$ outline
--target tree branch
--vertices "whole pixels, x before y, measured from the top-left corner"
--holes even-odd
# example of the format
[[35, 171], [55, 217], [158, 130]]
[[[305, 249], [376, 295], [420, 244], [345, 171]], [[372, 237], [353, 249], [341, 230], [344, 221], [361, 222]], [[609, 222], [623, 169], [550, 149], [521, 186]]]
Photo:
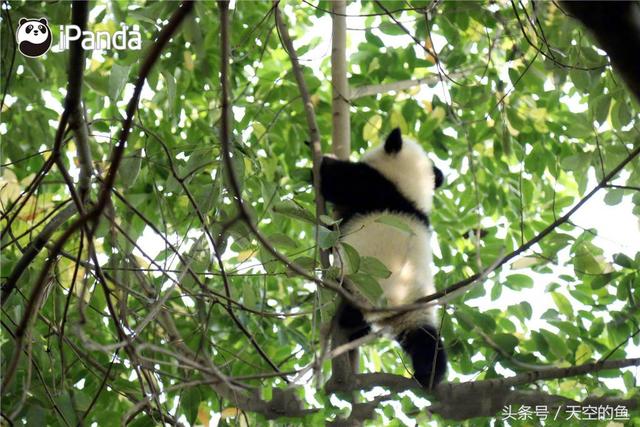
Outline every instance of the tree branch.
[[[558, 379], [587, 374], [609, 369], [618, 369], [631, 366], [640, 366], [640, 358], [623, 359], [589, 363], [565, 368], [550, 368], [542, 370], [536, 370], [518, 374], [512, 377], [459, 383], [442, 383], [436, 386], [432, 393], [440, 400], [446, 400], [455, 395], [464, 394], [471, 391], [478, 392], [529, 384], [539, 380]], [[423, 390], [417, 381], [399, 375], [384, 373], [369, 373], [356, 375], [353, 382], [337, 387], [327, 387], [327, 392], [366, 390], [379, 386], [399, 392], [415, 389]]]
[[[526, 385], [541, 380], [558, 379], [593, 373], [608, 369], [618, 369], [631, 366], [640, 366], [640, 358], [631, 358], [612, 361], [596, 362], [565, 368], [551, 368], [518, 374], [513, 377], [460, 383], [440, 383], [431, 393], [437, 402], [426, 409], [431, 412], [436, 413], [448, 419], [459, 420], [485, 416], [493, 416], [507, 404], [531, 402], [533, 397], [539, 397], [544, 400], [537, 400], [538, 404], [543, 404], [548, 401], [558, 401], [557, 396], [549, 396], [543, 393], [538, 396], [533, 394], [529, 391], [511, 390], [512, 387]], [[379, 386], [398, 393], [412, 389], [424, 391], [416, 381], [402, 376], [383, 373], [358, 374], [348, 384], [327, 384], [326, 392], [365, 390]], [[624, 402], [629, 409], [638, 406], [638, 400], [616, 400], [616, 402]], [[587, 399], [582, 403], [586, 404], [596, 399], [610, 399], [604, 397]]]
[[403, 80], [394, 82], [363, 86], [351, 89], [349, 99], [351, 101], [367, 96], [375, 95], [392, 91], [402, 91], [417, 86], [426, 84], [427, 85], [433, 85], [440, 82], [440, 78], [437, 76], [430, 76], [430, 77], [418, 79]]
[[65, 110], [69, 111], [69, 126], [74, 132], [80, 167], [78, 187], [78, 193], [82, 202], [84, 202], [88, 194], [93, 169], [91, 153], [88, 138], [88, 130], [82, 106], [82, 88], [85, 59], [85, 52], [81, 45], [83, 40], [83, 31], [86, 29], [89, 11], [89, 3], [83, 0], [72, 2], [72, 22], [80, 28], [81, 38], [71, 41], [68, 76], [67, 94], [65, 100]]
[[76, 204], [70, 203], [52, 219], [28, 245], [21, 257], [14, 266], [6, 281], [2, 287], [0, 299], [3, 307], [11, 294], [16, 287], [19, 279], [27, 268], [48, 242], [55, 231], [72, 216], [77, 212]]

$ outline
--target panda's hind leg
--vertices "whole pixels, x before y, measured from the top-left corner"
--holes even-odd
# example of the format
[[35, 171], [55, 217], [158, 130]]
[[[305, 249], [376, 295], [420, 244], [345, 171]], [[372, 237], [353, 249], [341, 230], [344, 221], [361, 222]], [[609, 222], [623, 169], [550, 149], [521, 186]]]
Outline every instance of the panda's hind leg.
[[345, 301], [343, 301], [340, 305], [337, 313], [339, 326], [347, 332], [350, 342], [368, 334], [371, 330], [369, 323], [365, 321], [363, 314], [359, 309]]
[[[353, 341], [366, 335], [371, 331], [371, 327], [364, 317], [362, 313], [359, 309], [343, 300], [336, 313], [337, 325], [343, 332], [335, 336], [334, 346], [348, 343]], [[348, 360], [350, 367], [351, 374], [357, 374], [359, 370], [359, 353], [357, 348], [348, 351]]]
[[429, 324], [425, 324], [419, 327], [403, 331], [397, 338], [403, 349], [411, 358], [414, 369], [414, 376], [423, 387], [428, 388], [436, 385], [444, 379], [447, 367], [447, 358], [442, 341], [436, 328]]

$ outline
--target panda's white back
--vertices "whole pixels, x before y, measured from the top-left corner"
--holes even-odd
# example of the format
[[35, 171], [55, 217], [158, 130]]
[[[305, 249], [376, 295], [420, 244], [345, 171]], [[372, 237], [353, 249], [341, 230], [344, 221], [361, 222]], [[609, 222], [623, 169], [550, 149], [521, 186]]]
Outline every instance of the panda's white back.
[[[385, 304], [390, 307], [413, 303], [419, 298], [435, 293], [432, 271], [432, 252], [431, 231], [427, 221], [409, 213], [382, 210], [351, 217], [341, 228], [341, 240], [354, 247], [361, 256], [375, 257], [384, 264], [392, 274], [387, 278], [378, 280], [382, 288], [386, 301], [369, 301], [375, 305]], [[435, 181], [433, 164], [420, 144], [408, 138], [403, 138], [401, 149], [391, 154], [387, 153], [383, 144], [374, 148], [363, 155], [361, 161], [377, 171], [393, 184], [397, 191], [413, 204], [421, 214], [427, 215], [431, 212]], [[404, 317], [416, 317], [415, 322], [427, 321], [435, 324], [432, 308], [410, 312]], [[410, 227], [412, 233], [386, 221], [378, 221], [383, 217], [391, 216]], [[346, 259], [343, 253], [340, 258]]]
[[[382, 288], [387, 305], [391, 307], [411, 303], [419, 298], [435, 293], [431, 268], [432, 261], [431, 238], [431, 232], [420, 220], [407, 214], [387, 212], [389, 211], [353, 217], [341, 231], [343, 236], [341, 240], [355, 248], [361, 256], [375, 257], [384, 264], [392, 274], [387, 278], [378, 280]], [[395, 224], [389, 225], [388, 217], [392, 217], [411, 228], [411, 232]], [[430, 317], [432, 310], [426, 310], [425, 314]], [[371, 303], [379, 305], [381, 301], [370, 301]], [[340, 259], [346, 259], [345, 254], [341, 253]]]

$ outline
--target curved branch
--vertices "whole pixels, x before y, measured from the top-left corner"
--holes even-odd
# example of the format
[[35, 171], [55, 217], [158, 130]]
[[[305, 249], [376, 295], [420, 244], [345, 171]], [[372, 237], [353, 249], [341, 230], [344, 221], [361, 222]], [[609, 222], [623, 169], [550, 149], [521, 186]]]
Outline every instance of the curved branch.
[[[442, 80], [437, 75], [424, 78], [404, 80], [387, 83], [368, 85], [352, 88], [350, 92], [349, 100], [352, 101], [362, 97], [380, 94], [392, 91], [402, 91], [416, 86], [425, 85], [434, 85], [440, 82]], [[463, 76], [463, 73], [451, 73], [451, 75], [456, 77]]]
[[54, 232], [72, 216], [77, 212], [77, 208], [72, 202], [56, 215], [40, 232], [28, 245], [21, 257], [16, 263], [2, 289], [0, 298], [2, 306], [4, 306], [12, 292], [16, 288], [18, 280], [29, 265], [43, 248], [50, 239]]
[[350, 89], [349, 101], [367, 96], [380, 94], [392, 91], [402, 91], [416, 86], [425, 85], [434, 85], [441, 81], [438, 76], [433, 76], [426, 78], [404, 80], [386, 83], [362, 86]]

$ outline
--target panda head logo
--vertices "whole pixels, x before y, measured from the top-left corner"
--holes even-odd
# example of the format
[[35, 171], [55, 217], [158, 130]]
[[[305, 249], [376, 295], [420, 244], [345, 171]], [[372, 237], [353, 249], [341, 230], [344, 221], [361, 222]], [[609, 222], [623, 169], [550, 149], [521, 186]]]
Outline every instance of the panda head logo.
[[32, 19], [21, 18], [16, 33], [16, 38], [19, 50], [24, 56], [35, 58], [43, 55], [50, 49], [52, 42], [52, 35], [46, 18]]

